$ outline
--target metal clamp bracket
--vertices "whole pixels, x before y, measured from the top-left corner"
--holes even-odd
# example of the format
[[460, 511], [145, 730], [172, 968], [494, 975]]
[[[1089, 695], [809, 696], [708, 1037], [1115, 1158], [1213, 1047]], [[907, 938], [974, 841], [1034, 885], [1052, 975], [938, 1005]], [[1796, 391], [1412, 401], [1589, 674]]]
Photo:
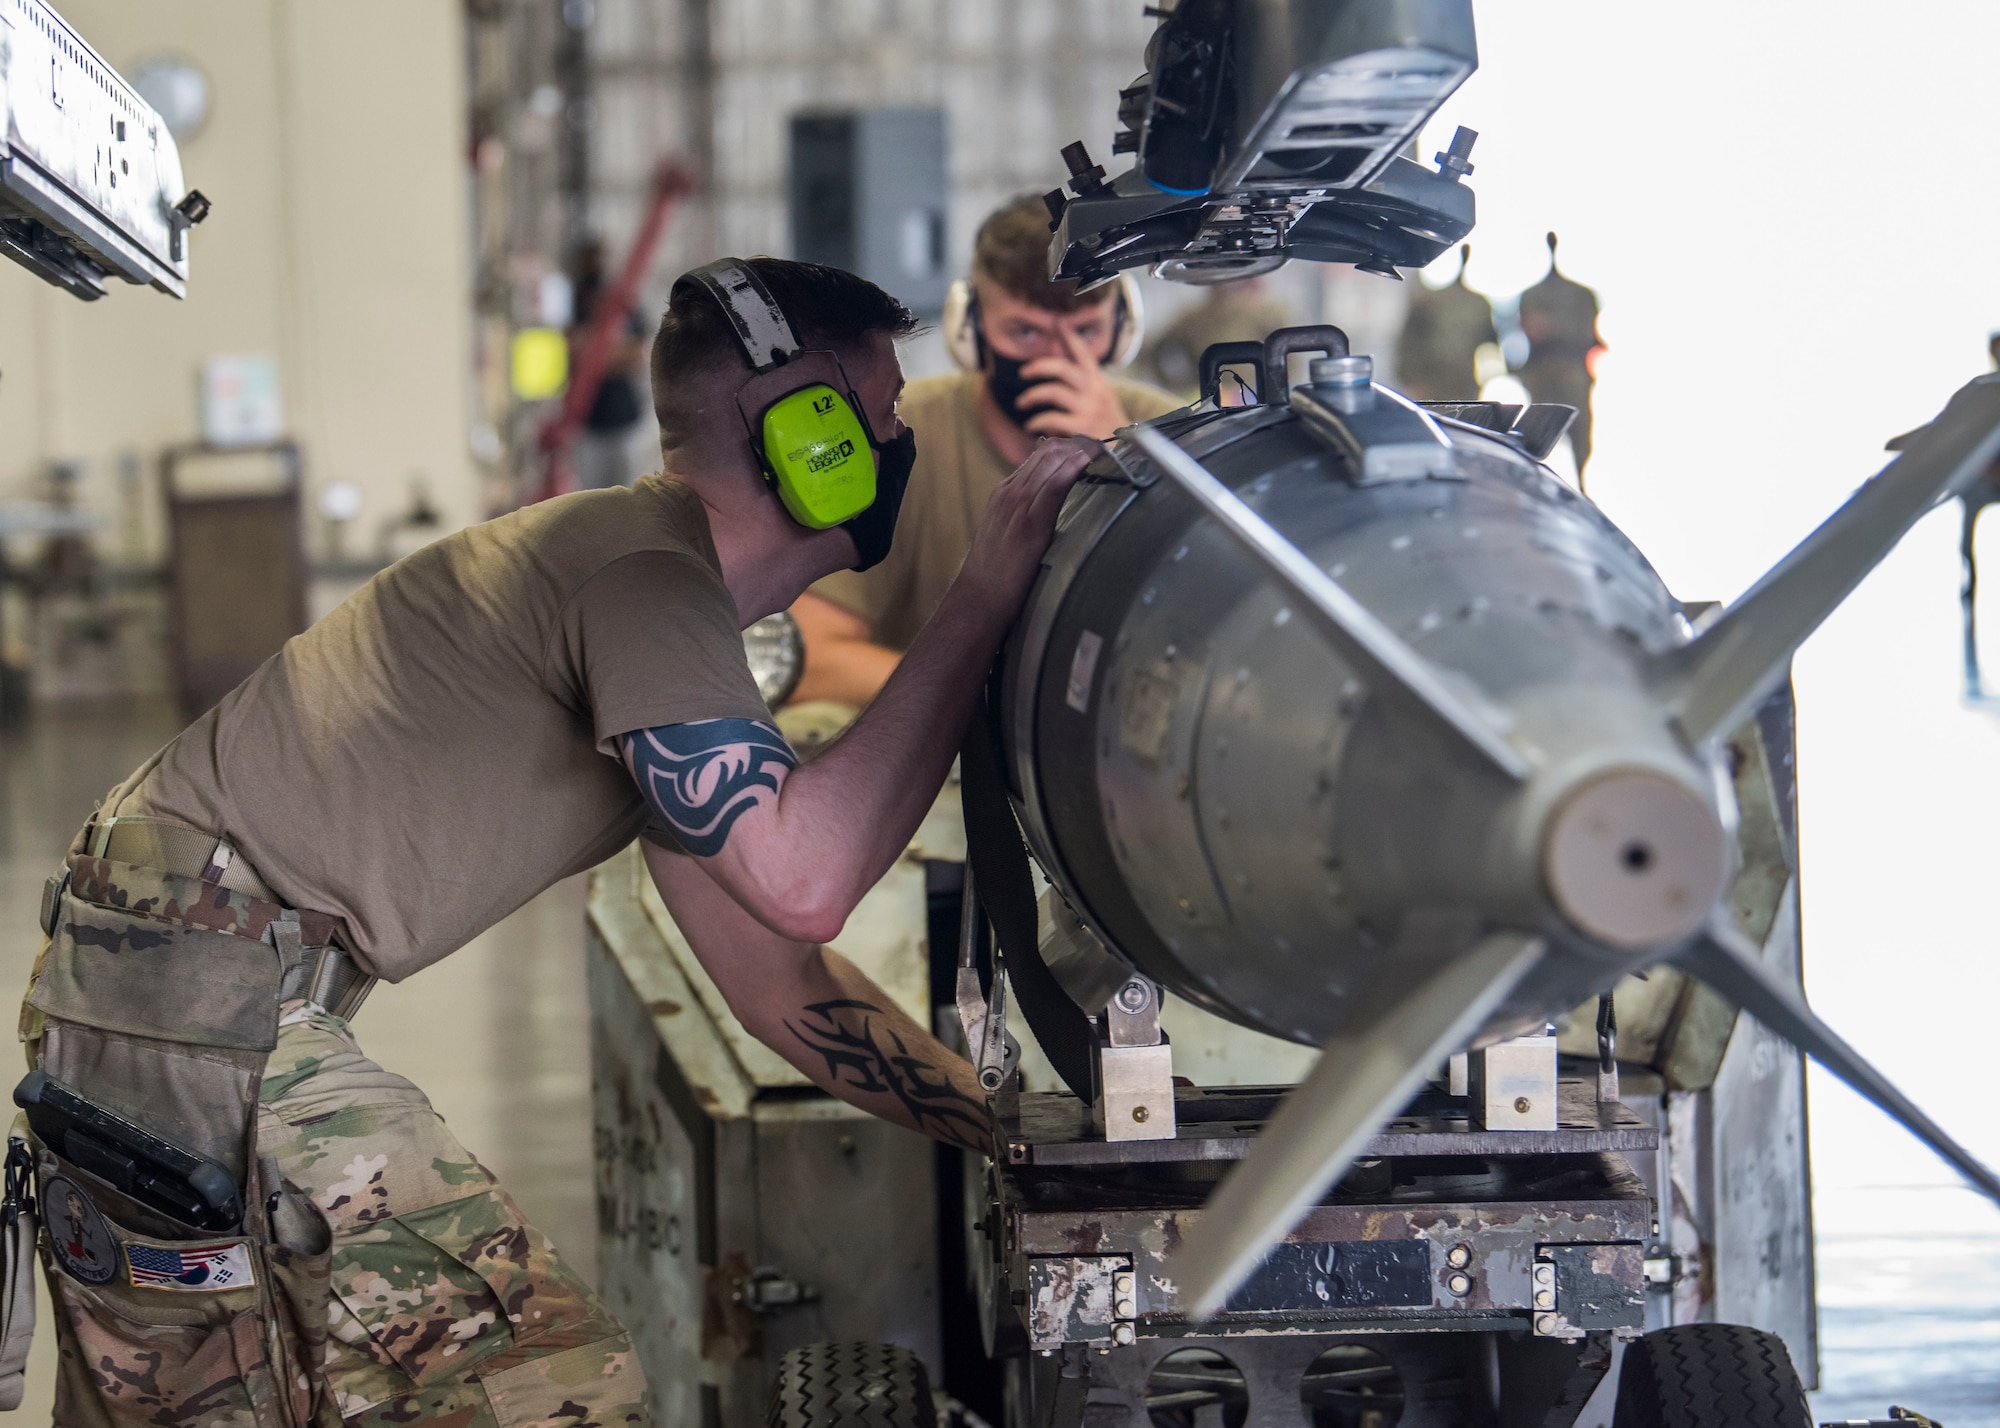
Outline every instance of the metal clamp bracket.
[[1094, 1128], [1108, 1141], [1173, 1140], [1177, 1132], [1171, 1046], [1160, 1024], [1161, 992], [1155, 983], [1134, 974], [1114, 992], [1097, 1020], [1098, 1034], [1092, 1057], [1092, 1115]]
[[1290, 405], [1308, 429], [1341, 457], [1353, 485], [1362, 486], [1412, 480], [1461, 478], [1451, 440], [1430, 413], [1397, 393], [1373, 384], [1370, 359], [1352, 357], [1313, 362], [1313, 381], [1293, 389]]
[[992, 948], [991, 996], [981, 987], [977, 966], [977, 952], [982, 914], [977, 898], [973, 871], [968, 864], [964, 873], [959, 962], [956, 975], [955, 998], [969, 1058], [975, 1067], [981, 1087], [990, 1095], [999, 1091], [1016, 1072], [1020, 1058], [1020, 1044], [1005, 1027], [1006, 971], [998, 946]]
[[1468, 1086], [1473, 1122], [1488, 1130], [1552, 1131], [1558, 1128], [1558, 1056], [1556, 1036], [1547, 1033], [1514, 1038], [1470, 1052]]

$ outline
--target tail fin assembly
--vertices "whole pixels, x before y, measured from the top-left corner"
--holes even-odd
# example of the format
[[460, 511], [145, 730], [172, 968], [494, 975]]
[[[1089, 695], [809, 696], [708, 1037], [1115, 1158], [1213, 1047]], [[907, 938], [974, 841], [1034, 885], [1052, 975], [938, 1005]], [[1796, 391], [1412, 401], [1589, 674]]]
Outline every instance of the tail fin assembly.
[[[1379, 979], [1332, 1042], [1189, 1232], [1176, 1266], [1183, 1302], [1199, 1317], [1221, 1312], [1234, 1288], [1336, 1180], [1378, 1126], [1401, 1110], [1430, 1066], [1470, 1042], [1498, 1006], [1554, 951], [1529, 930], [1494, 930], [1497, 908], [1448, 916], [1421, 908], [1408, 912], [1392, 955], [1399, 976]], [[2000, 373], [1968, 383], [1931, 424], [1907, 438], [1901, 453], [1695, 640], [1655, 660], [1646, 674], [1664, 717], [1696, 751], [1739, 725], [1784, 675], [1794, 652], [1928, 510], [1982, 476], [2000, 453]], [[1424, 723], [1520, 785], [1538, 772], [1500, 732], [1506, 719], [1480, 707], [1477, 690], [1464, 694], [1196, 461], [1158, 432], [1141, 427], [1132, 434], [1141, 450], [1300, 601], [1321, 632], [1396, 714]], [[1684, 969], [1841, 1077], [1959, 1170], [1979, 1190], [2000, 1203], [2000, 1178], [1945, 1132], [1814, 1014], [1798, 988], [1766, 967], [1720, 903], [1690, 945], [1640, 949], [1628, 967], [1666, 960]]]
[[1967, 383], [1932, 423], [1909, 436], [1900, 455], [1864, 486], [1692, 642], [1662, 657], [1656, 671], [1656, 686], [1687, 739], [1699, 745], [1736, 727], [1780, 680], [1793, 653], [1933, 506], [1978, 478], [2000, 453], [2000, 372]]
[[1956, 1142], [1813, 1012], [1797, 986], [1761, 963], [1757, 947], [1720, 912], [1702, 937], [1672, 960], [1682, 968], [1816, 1060], [1906, 1128], [1963, 1174], [1974, 1187], [2000, 1204], [2000, 1177]]

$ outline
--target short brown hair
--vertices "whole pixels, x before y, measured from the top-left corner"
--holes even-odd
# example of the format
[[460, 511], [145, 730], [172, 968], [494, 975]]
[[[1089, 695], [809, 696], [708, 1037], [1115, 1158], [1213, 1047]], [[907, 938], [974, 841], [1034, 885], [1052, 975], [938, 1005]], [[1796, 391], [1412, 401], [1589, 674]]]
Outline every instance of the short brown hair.
[[1048, 210], [1041, 197], [1027, 194], [996, 210], [983, 222], [977, 233], [972, 266], [974, 275], [989, 280], [1014, 297], [1046, 310], [1065, 313], [1095, 306], [1111, 295], [1112, 289], [1096, 289], [1079, 295], [1075, 279], [1051, 281], [1047, 275], [1051, 235]]
[[[851, 272], [825, 265], [760, 256], [744, 259], [787, 316], [801, 345], [808, 350], [852, 351], [874, 332], [905, 338], [916, 332], [920, 323], [899, 300], [875, 284]], [[720, 368], [748, 373], [752, 368], [716, 299], [697, 284], [678, 281], [652, 344], [649, 375], [664, 448], [683, 445], [693, 436], [702, 412], [698, 402], [685, 401], [684, 395], [698, 380]]]

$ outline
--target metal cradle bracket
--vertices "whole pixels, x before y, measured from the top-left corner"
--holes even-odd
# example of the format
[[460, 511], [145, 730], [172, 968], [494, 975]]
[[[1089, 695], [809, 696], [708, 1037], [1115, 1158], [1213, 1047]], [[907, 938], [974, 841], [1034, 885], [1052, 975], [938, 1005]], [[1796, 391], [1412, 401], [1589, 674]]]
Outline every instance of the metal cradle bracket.
[[1092, 1059], [1092, 1115], [1094, 1128], [1109, 1142], [1173, 1139], [1177, 1135], [1171, 1045], [1159, 1022], [1161, 990], [1148, 979], [1134, 974], [1115, 991], [1097, 1019], [1097, 1036]]
[[[1350, 481], [1358, 486], [1427, 479], [1460, 479], [1452, 441], [1434, 417], [1420, 406], [1387, 389], [1373, 384], [1365, 357], [1313, 363], [1315, 381], [1292, 389], [1290, 406], [1309, 430], [1341, 457]], [[1324, 368], [1353, 369], [1336, 382], [1317, 381]]]

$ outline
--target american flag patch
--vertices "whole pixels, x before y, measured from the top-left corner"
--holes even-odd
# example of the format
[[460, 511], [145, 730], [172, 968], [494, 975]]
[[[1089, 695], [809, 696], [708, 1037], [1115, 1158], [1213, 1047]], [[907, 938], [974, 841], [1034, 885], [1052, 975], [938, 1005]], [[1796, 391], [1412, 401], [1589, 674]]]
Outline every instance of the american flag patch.
[[255, 1284], [248, 1247], [242, 1242], [205, 1245], [185, 1245], [170, 1249], [133, 1243], [124, 1246], [133, 1286], [188, 1291], [215, 1291]]

